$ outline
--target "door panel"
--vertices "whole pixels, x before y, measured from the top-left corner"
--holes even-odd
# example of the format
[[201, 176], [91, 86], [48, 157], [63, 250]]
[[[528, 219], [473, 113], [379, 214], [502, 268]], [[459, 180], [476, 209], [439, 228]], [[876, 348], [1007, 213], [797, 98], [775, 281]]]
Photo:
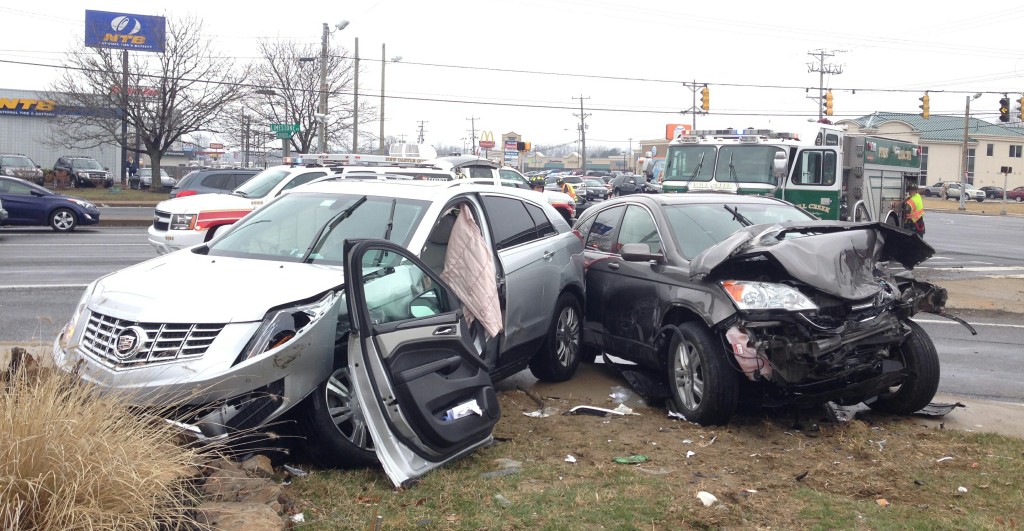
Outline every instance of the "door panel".
[[471, 345], [459, 301], [441, 279], [407, 250], [383, 240], [363, 240], [345, 243], [347, 303], [352, 326], [349, 342], [349, 367], [354, 379], [354, 390], [364, 410], [368, 427], [374, 439], [378, 456], [395, 485], [399, 486], [451, 460], [471, 452], [491, 440], [491, 431], [500, 417], [498, 401], [485, 365]]

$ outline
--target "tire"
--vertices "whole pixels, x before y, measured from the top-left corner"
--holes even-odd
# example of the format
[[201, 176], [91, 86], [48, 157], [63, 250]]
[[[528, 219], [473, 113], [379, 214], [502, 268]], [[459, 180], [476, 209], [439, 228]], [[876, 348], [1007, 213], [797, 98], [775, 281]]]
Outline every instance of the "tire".
[[585, 363], [594, 363], [599, 355], [602, 354], [602, 349], [592, 345], [583, 344], [581, 340], [579, 351], [580, 362]]
[[1024, 201], [1024, 195], [1018, 195], [1015, 199], [1015, 201], [1019, 203], [1023, 201]]
[[[370, 465], [377, 462], [373, 441], [366, 426], [358, 400], [354, 395], [346, 357], [340, 357], [335, 365], [336, 369], [328, 380], [318, 385], [314, 392], [298, 407], [297, 424], [300, 434], [307, 440], [302, 451], [320, 467], [356, 467]], [[337, 418], [332, 416], [332, 411], [337, 414]]]
[[927, 406], [933, 399], [938, 387], [940, 376], [939, 360], [933, 342], [921, 326], [912, 321], [906, 321], [911, 333], [900, 347], [899, 352], [905, 365], [912, 371], [912, 375], [900, 385], [867, 404], [872, 410], [899, 415], [911, 414]]
[[727, 423], [736, 410], [738, 404], [739, 386], [738, 375], [726, 358], [728, 354], [703, 323], [688, 322], [678, 326], [682, 336], [674, 333], [669, 344], [666, 359], [667, 374], [673, 406], [690, 421], [703, 425], [717, 425]]
[[54, 231], [61, 232], [72, 232], [76, 227], [78, 222], [75, 213], [69, 209], [63, 208], [59, 208], [50, 214], [49, 219], [49, 225]]
[[529, 367], [533, 375], [541, 381], [552, 382], [561, 382], [570, 379], [577, 370], [580, 360], [581, 312], [577, 298], [569, 293], [563, 292], [559, 297], [548, 333], [539, 352], [530, 360]]

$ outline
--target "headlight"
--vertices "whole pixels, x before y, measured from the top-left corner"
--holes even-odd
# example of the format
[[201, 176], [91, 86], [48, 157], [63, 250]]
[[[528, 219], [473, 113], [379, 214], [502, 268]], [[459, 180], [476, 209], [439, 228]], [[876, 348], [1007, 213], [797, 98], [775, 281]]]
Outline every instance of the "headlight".
[[87, 209], [91, 209], [95, 208], [94, 205], [86, 201], [72, 198], [68, 198], [68, 200], [82, 207]]
[[789, 286], [781, 284], [749, 281], [724, 281], [720, 284], [734, 302], [737, 308], [741, 310], [759, 310], [778, 309], [790, 311], [817, 310], [818, 306], [797, 290]]
[[9, 176], [13, 176], [16, 174], [15, 173], [12, 168], [6, 168], [8, 169], [4, 169], [3, 174]]
[[64, 328], [59, 339], [61, 348], [66, 349], [70, 341], [74, 336], [79, 322], [86, 310], [88, 301], [94, 290], [97, 284], [94, 282], [87, 287], [87, 288], [80, 299], [76, 308], [70, 319]]
[[169, 230], [190, 230], [194, 228], [195, 222], [197, 215], [195, 214], [172, 214], [169, 226]]
[[239, 357], [235, 364], [248, 360], [285, 345], [295, 338], [304, 329], [325, 315], [338, 299], [340, 292], [332, 292], [315, 302], [297, 305], [272, 311], [268, 313], [246, 348]]

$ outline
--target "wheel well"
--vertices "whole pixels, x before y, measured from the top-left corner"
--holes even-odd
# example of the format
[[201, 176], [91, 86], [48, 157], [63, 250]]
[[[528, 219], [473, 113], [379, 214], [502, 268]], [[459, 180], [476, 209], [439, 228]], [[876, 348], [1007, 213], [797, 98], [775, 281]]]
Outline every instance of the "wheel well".
[[570, 293], [576, 298], [580, 308], [585, 308], [585, 304], [584, 293], [582, 289], [578, 286], [574, 285], [568, 285], [563, 289], [562, 293]]
[[[704, 318], [696, 312], [688, 308], [680, 306], [674, 306], [667, 311], [662, 322], [662, 327], [669, 325], [679, 325], [688, 322], [695, 322], [707, 324]], [[655, 340], [656, 353], [660, 356], [664, 355], [671, 337], [669, 333], [662, 331], [657, 336]]]

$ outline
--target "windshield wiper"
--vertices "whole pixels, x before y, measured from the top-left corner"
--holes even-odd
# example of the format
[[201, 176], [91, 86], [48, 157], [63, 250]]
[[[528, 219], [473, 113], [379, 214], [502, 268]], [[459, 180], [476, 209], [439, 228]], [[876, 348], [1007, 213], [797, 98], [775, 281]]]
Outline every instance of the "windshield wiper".
[[733, 163], [734, 157], [734, 152], [730, 153], [730, 157], [728, 167], [730, 171], [730, 178], [733, 182], [737, 182], [737, 177], [735, 167]]
[[310, 245], [299, 262], [307, 263], [311, 255], [315, 252], [319, 252], [323, 245], [325, 240], [325, 236], [339, 224], [350, 216], [352, 212], [367, 200], [367, 196], [363, 196], [346, 209], [333, 217], [327, 223], [322, 226], [313, 239]]
[[[392, 202], [389, 217], [383, 239], [385, 240], [389, 240], [393, 226], [393, 220], [398, 198], [392, 199]], [[378, 254], [373, 263], [373, 267], [379, 267], [383, 259], [385, 251], [381, 250], [378, 250]]]
[[691, 181], [696, 178], [700, 171], [701, 171], [705, 156], [707, 152], [702, 150], [700, 158], [693, 172], [688, 179], [684, 185], [688, 192], [688, 187]]
[[735, 208], [728, 205], [723, 205], [724, 208], [733, 215], [733, 219], [738, 221], [745, 226], [755, 225], [750, 219], [739, 213], [738, 209]]
[[232, 191], [232, 195], [237, 195], [243, 197], [248, 197], [248, 195], [246, 192], [235, 190], [236, 191]]

